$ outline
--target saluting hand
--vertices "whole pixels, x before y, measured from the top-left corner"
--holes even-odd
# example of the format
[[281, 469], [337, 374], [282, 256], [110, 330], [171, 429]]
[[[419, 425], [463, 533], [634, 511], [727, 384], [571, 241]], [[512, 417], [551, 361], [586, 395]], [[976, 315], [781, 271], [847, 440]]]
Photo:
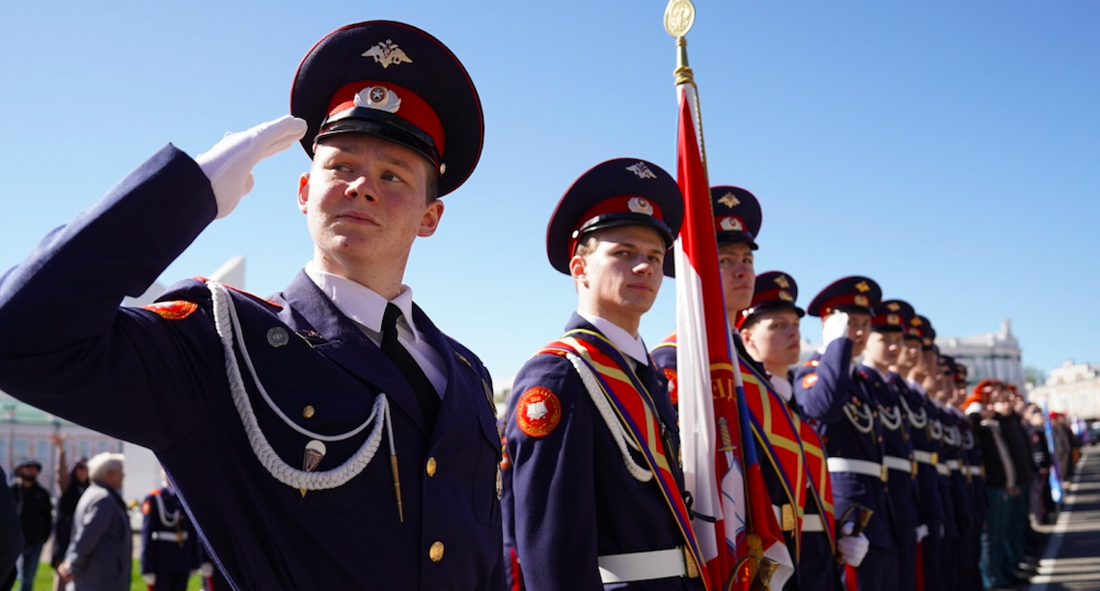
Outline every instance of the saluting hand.
[[210, 150], [194, 158], [211, 182], [218, 208], [216, 218], [225, 217], [236, 207], [242, 197], [251, 191], [254, 184], [252, 168], [265, 158], [284, 150], [303, 137], [307, 128], [306, 121], [287, 115], [273, 121], [263, 123], [243, 132], [228, 134]]

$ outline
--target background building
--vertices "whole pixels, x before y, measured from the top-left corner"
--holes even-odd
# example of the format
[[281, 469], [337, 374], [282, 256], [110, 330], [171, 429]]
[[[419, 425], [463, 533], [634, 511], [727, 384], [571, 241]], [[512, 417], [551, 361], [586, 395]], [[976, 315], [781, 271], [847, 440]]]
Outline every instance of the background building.
[[1029, 394], [1029, 399], [1037, 404], [1044, 405], [1050, 410], [1089, 420], [1100, 419], [1100, 367], [1085, 363], [1077, 364], [1071, 360], [1066, 360], [1060, 368], [1052, 369], [1044, 384], [1036, 387]]

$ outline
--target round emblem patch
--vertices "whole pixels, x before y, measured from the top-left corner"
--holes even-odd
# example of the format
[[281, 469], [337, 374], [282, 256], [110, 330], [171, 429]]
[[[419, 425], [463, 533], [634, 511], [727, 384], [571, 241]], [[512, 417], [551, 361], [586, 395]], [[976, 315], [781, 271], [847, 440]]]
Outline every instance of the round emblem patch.
[[560, 400], [552, 391], [540, 386], [531, 388], [524, 392], [517, 403], [515, 414], [517, 426], [527, 435], [533, 437], [544, 437], [553, 431], [560, 422], [562, 410]]
[[818, 379], [816, 373], [810, 373], [803, 377], [802, 382], [802, 388], [808, 389], [812, 387], [816, 383]]

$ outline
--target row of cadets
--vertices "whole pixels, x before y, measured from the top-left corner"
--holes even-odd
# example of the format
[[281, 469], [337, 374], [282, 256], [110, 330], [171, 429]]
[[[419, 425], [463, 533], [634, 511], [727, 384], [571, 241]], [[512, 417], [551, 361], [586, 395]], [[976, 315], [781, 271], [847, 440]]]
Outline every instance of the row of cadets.
[[938, 471], [940, 450], [940, 439], [932, 437], [932, 424], [936, 411], [923, 384], [937, 369], [930, 365], [931, 357], [922, 355], [923, 346], [932, 347], [931, 325], [927, 318], [916, 314], [911, 305], [895, 299], [898, 304], [905, 329], [903, 342], [894, 370], [891, 374], [891, 382], [900, 394], [899, 402], [908, 423], [908, 431], [917, 469], [916, 480], [920, 501], [918, 508], [920, 524], [917, 531], [917, 585], [919, 589], [943, 589], [945, 585], [941, 566], [943, 525], [946, 518], [940, 492]]
[[916, 579], [916, 550], [919, 536], [920, 516], [919, 488], [914, 481], [916, 473], [914, 449], [909, 433], [910, 427], [908, 417], [904, 413], [899, 390], [891, 383], [891, 367], [896, 366], [904, 340], [904, 311], [908, 304], [899, 300], [887, 300], [874, 307], [871, 317], [871, 330], [864, 349], [859, 374], [878, 411], [878, 419], [883, 427], [882, 435], [887, 494], [893, 509], [895, 540], [898, 544], [896, 580], [897, 588], [902, 591], [914, 591]]
[[863, 531], [870, 543], [866, 557], [858, 567], [847, 565], [842, 576], [847, 589], [873, 590], [890, 589], [896, 584], [898, 561], [893, 511], [887, 494], [883, 426], [876, 406], [863, 377], [854, 364], [854, 359], [863, 353], [870, 333], [871, 311], [881, 300], [881, 291], [877, 283], [867, 277], [852, 276], [841, 279], [823, 289], [809, 304], [807, 314], [822, 318], [823, 349], [816, 352], [794, 375], [794, 398], [808, 416], [816, 421], [815, 429], [826, 443], [828, 469], [832, 480], [835, 513], [843, 518], [849, 510], [869, 509], [874, 512]]
[[652, 163], [637, 159], [614, 159], [596, 166], [579, 177], [560, 200], [547, 229], [547, 252], [552, 268], [571, 277], [577, 293], [577, 310], [565, 326], [566, 333], [540, 350], [519, 370], [509, 402], [506, 429], [512, 504], [504, 507], [504, 531], [513, 533], [523, 587], [530, 591], [553, 590], [589, 591], [603, 588], [688, 591], [706, 589], [701, 573], [703, 562], [691, 526], [681, 466], [675, 412], [668, 397], [665, 377], [656, 367], [638, 333], [642, 315], [651, 308], [661, 284], [663, 260], [682, 222], [683, 205], [679, 187], [669, 174]]
[[[758, 249], [757, 239], [763, 221], [758, 199], [750, 191], [734, 186], [716, 186], [711, 188], [721, 278], [727, 316], [739, 363], [756, 444], [763, 459], [760, 464], [767, 489], [795, 568], [793, 576], [781, 568], [771, 582], [774, 589], [839, 589], [839, 570], [834, 559], [839, 554], [848, 564], [859, 565], [868, 547], [864, 535], [836, 538], [829, 479], [825, 473], [821, 438], [805, 423], [797, 404], [793, 401], [787, 368], [798, 361], [800, 339], [799, 324], [803, 311], [794, 304], [797, 288], [794, 280], [784, 273], [772, 272], [756, 277], [753, 251]], [[676, 335], [672, 335], [654, 349], [652, 354], [669, 379], [671, 400], [676, 401]], [[665, 273], [672, 275], [672, 266], [666, 262]]]
[[981, 478], [982, 462], [981, 454], [971, 422], [965, 412], [964, 402], [967, 396], [967, 384], [968, 368], [949, 356], [945, 367], [952, 373], [945, 380], [947, 387], [955, 389], [950, 410], [957, 418], [956, 425], [959, 430], [959, 463], [958, 474], [955, 478], [965, 484], [967, 505], [965, 509], [968, 519], [962, 521], [960, 527], [960, 542], [962, 549], [959, 558], [959, 569], [957, 589], [980, 591], [984, 588], [979, 568], [981, 535], [983, 529], [985, 502], [984, 484]]
[[968, 475], [963, 470], [964, 461], [963, 430], [968, 423], [955, 405], [958, 394], [954, 359], [948, 356], [941, 355], [939, 359], [940, 391], [938, 398], [940, 405], [940, 420], [943, 426], [942, 447], [945, 463], [948, 469], [947, 482], [954, 513], [956, 535], [949, 543], [943, 556], [944, 571], [955, 574], [946, 581], [946, 588], [950, 590], [975, 590], [972, 571], [979, 558], [970, 538], [975, 527], [979, 526]]

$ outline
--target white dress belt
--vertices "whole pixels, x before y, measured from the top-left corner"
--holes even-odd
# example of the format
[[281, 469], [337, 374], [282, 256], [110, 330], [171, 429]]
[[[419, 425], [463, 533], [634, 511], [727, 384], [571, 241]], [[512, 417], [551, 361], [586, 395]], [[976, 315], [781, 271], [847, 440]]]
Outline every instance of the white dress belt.
[[918, 462], [934, 466], [938, 463], [937, 458], [932, 452], [919, 450], [913, 450], [914, 459]]
[[947, 467], [951, 470], [960, 470], [960, 460], [947, 460], [945, 463]]
[[602, 556], [598, 556], [598, 565], [601, 579], [604, 584], [686, 576], [687, 572], [684, 550], [681, 546], [673, 549]]
[[179, 542], [187, 540], [189, 532], [185, 531], [176, 532], [174, 531], [153, 531], [151, 534], [151, 539], [155, 541], [164, 541]]
[[910, 460], [903, 458], [891, 456], [884, 456], [884, 464], [889, 468], [904, 472], [908, 474], [912, 474], [912, 464]]
[[935, 464], [935, 467], [941, 476], [950, 476], [950, 469], [947, 465], [943, 463]]
[[854, 459], [834, 457], [829, 457], [827, 460], [828, 471], [832, 473], [839, 473], [848, 472], [862, 474], [878, 478], [882, 478], [883, 472], [882, 465], [876, 462]]
[[970, 465], [965, 467], [968, 472], [972, 476], [984, 476], [983, 466], [979, 465]]
[[812, 513], [803, 515], [802, 528], [802, 533], [811, 532], [824, 532], [824, 522], [820, 515], [816, 513]]

